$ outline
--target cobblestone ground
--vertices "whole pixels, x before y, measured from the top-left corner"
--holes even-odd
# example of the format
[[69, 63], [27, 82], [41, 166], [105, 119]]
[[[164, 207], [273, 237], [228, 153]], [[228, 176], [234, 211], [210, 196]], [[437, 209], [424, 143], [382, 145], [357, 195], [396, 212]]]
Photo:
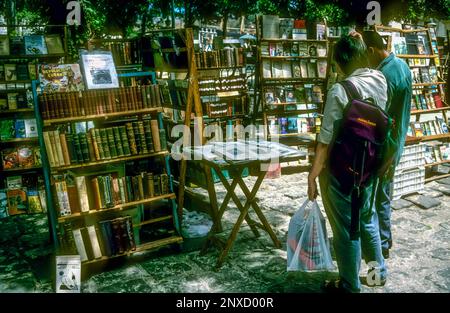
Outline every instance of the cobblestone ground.
[[[309, 274], [286, 271], [286, 236], [290, 218], [306, 199], [306, 174], [284, 175], [280, 179], [266, 180], [261, 187], [257, 196], [261, 207], [280, 240], [284, 243], [282, 249], [275, 249], [269, 237], [263, 233], [257, 241], [248, 227], [243, 226], [224, 266], [218, 271], [214, 271], [214, 265], [219, 253], [213, 250], [201, 257], [198, 251], [186, 252], [177, 252], [172, 249], [161, 250], [157, 253], [148, 253], [117, 261], [122, 263], [106, 268], [90, 269], [94, 272], [83, 281], [82, 292], [284, 292], [321, 292], [321, 285], [324, 279], [337, 277], [337, 272]], [[450, 210], [449, 206], [450, 182], [446, 180], [447, 184], [435, 182], [427, 184], [422, 197], [415, 196], [393, 203], [397, 210], [393, 211], [392, 217], [394, 244], [390, 258], [387, 262], [389, 273], [388, 281], [384, 287], [369, 288], [363, 287], [363, 292], [450, 292]], [[52, 292], [52, 281], [48, 278], [39, 278], [33, 261], [26, 249], [18, 249], [0, 237], [0, 291], [45, 292]], [[236, 206], [230, 205], [224, 216], [224, 234], [227, 235], [238, 215]], [[225, 191], [221, 186], [217, 186], [219, 200], [224, 198]], [[43, 264], [41, 269], [51, 273], [51, 265]], [[247, 184], [253, 184], [254, 178], [250, 177], [245, 179]], [[42, 255], [43, 248], [33, 246], [30, 251], [40, 250]], [[366, 274], [367, 268], [363, 264], [360, 275]], [[22, 240], [19, 231], [16, 235], [18, 241]], [[207, 196], [205, 192], [199, 189], [195, 191]], [[241, 191], [238, 195], [243, 199]], [[331, 237], [331, 230], [327, 230]]]

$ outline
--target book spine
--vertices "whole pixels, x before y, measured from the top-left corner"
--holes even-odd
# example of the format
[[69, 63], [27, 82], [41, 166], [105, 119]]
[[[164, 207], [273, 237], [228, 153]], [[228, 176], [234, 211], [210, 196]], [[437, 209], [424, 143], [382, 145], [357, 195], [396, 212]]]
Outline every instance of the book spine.
[[122, 157], [124, 156], [124, 152], [121, 138], [120, 134], [119, 127], [113, 127], [112, 130], [113, 131], [114, 139], [117, 151], [117, 155], [118, 157]]
[[77, 156], [78, 163], [83, 163], [84, 161], [81, 145], [80, 139], [78, 134], [74, 133], [72, 133], [73, 143], [74, 150]]
[[101, 199], [101, 195], [99, 183], [99, 177], [95, 177], [91, 179], [92, 193], [92, 198], [95, 210], [99, 210], [103, 208], [103, 204]]
[[77, 164], [78, 162], [76, 151], [74, 149], [73, 134], [69, 132], [68, 132], [65, 134], [66, 138], [67, 146], [70, 158], [70, 163], [73, 164]]
[[140, 143], [141, 147], [141, 152], [145, 154], [149, 153], [149, 149], [146, 142], [146, 138], [145, 134], [144, 125], [142, 121], [138, 121], [140, 122], [137, 122], [139, 138]]
[[128, 243], [129, 249], [133, 251], [136, 250], [136, 246], [134, 238], [132, 221], [131, 216], [126, 216], [125, 219], [125, 226], [126, 234], [128, 239]]
[[151, 120], [151, 126], [153, 142], [154, 151], [156, 152], [160, 152], [161, 150], [161, 145], [159, 133], [158, 121], [156, 120]]
[[117, 253], [120, 254], [124, 253], [125, 251], [122, 238], [123, 234], [123, 231], [121, 226], [121, 222], [119, 219], [115, 219], [111, 221], [114, 243], [117, 249]]
[[80, 208], [81, 212], [88, 212], [90, 209], [89, 201], [88, 196], [87, 190], [86, 179], [84, 176], [80, 176], [75, 178], [78, 192]]
[[93, 133], [91, 128], [85, 135], [87, 141], [87, 145], [89, 154], [89, 161], [92, 162], [96, 161], [96, 154], [94, 145], [94, 141], [92, 137], [92, 133]]
[[77, 229], [73, 230], [73, 235], [78, 253], [80, 256], [82, 262], [88, 260], [88, 258], [87, 254], [83, 240], [82, 234], [80, 229]]
[[61, 141], [58, 130], [56, 130], [52, 133], [54, 134], [55, 145], [58, 157], [58, 166], [63, 166], [65, 165], [63, 152], [62, 149]]
[[160, 177], [159, 175], [155, 175], [153, 176], [154, 188], [154, 196], [160, 196], [161, 194], [161, 182]]
[[85, 249], [87, 254], [88, 260], [92, 260], [94, 259], [94, 255], [92, 246], [88, 232], [87, 228], [85, 227], [84, 227], [80, 229], [82, 238], [84, 243]]
[[144, 131], [146, 144], [148, 149], [149, 153], [153, 153], [154, 151], [153, 140], [152, 136], [152, 132], [150, 120], [145, 120], [143, 121], [144, 127]]
[[60, 137], [60, 141], [62, 148], [63, 157], [64, 161], [64, 165], [68, 166], [68, 165], [72, 164], [70, 162], [70, 157], [67, 143], [65, 134], [63, 133], [62, 133], [58, 136]]
[[134, 155], [138, 154], [137, 145], [134, 132], [132, 123], [126, 123], [126, 131], [127, 133], [129, 146], [131, 154]]
[[97, 142], [97, 148], [98, 152], [99, 160], [104, 160], [105, 158], [104, 150], [103, 149], [103, 145], [100, 132], [100, 129], [96, 129], [98, 128], [94, 129], [95, 139], [96, 144]]
[[101, 242], [102, 242], [101, 246], [103, 251], [102, 250], [102, 254], [109, 257], [113, 255], [113, 251], [111, 245], [109, 235], [110, 231], [109, 233], [107, 229], [111, 225], [108, 225], [109, 221], [100, 221], [98, 224], [99, 226]]
[[119, 126], [119, 131], [121, 139], [123, 150], [124, 155], [127, 156], [131, 155], [130, 147], [127, 134], [127, 130], [125, 126]]
[[109, 147], [107, 134], [105, 129], [99, 129], [100, 133], [100, 136], [103, 149], [105, 159], [111, 159], [111, 156]]
[[100, 244], [98, 239], [97, 237], [97, 233], [94, 225], [90, 225], [92, 226], [88, 226], [87, 229], [92, 247], [93, 253], [93, 255], [95, 259], [100, 258], [102, 257], [102, 253], [100, 248]]
[[107, 127], [106, 132], [111, 158], [117, 158], [118, 156], [117, 148], [117, 143], [115, 142], [114, 131], [113, 133], [113, 128], [108, 128]]
[[79, 138], [81, 151], [83, 159], [83, 162], [87, 163], [90, 161], [90, 157], [88, 144], [87, 139], [87, 134], [85, 133], [79, 133], [78, 136]]
[[52, 147], [50, 139], [49, 132], [45, 131], [44, 130], [43, 135], [44, 141], [46, 149], [48, 159], [51, 167], [55, 167], [57, 166], [55, 160], [53, 153]]

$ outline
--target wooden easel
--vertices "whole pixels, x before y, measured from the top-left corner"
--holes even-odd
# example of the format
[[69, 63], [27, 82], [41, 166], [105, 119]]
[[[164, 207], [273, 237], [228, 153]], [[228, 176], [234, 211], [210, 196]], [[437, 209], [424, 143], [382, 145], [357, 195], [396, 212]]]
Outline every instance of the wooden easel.
[[[187, 28], [185, 31], [185, 38], [188, 60], [188, 77], [189, 83], [185, 115], [185, 121], [184, 123], [190, 130], [192, 109], [194, 108], [194, 113], [197, 120], [196, 126], [200, 138], [197, 138], [197, 142], [202, 145], [205, 141], [203, 134], [203, 115], [198, 82], [198, 74], [195, 60], [195, 56], [193, 36], [193, 32], [191, 28]], [[218, 220], [218, 210], [217, 199], [210, 167], [208, 166], [204, 166], [205, 175], [211, 208], [211, 216], [218, 232], [222, 230], [221, 224]], [[178, 212], [178, 219], [182, 224], [182, 215], [184, 203], [187, 163], [186, 159], [182, 158], [181, 161], [179, 182], [177, 214]], [[191, 138], [184, 137], [184, 146], [191, 144]]]

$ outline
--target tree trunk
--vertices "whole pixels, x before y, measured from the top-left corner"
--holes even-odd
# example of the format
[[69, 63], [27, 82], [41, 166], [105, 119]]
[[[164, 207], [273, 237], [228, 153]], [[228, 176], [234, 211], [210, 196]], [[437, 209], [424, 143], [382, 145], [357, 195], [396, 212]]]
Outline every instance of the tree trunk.
[[241, 18], [240, 28], [240, 32], [241, 34], [244, 33], [245, 29], [245, 15], [242, 15]]
[[227, 24], [229, 15], [228, 12], [226, 12], [223, 17], [222, 31], [223, 33], [223, 39], [226, 39], [227, 35]]

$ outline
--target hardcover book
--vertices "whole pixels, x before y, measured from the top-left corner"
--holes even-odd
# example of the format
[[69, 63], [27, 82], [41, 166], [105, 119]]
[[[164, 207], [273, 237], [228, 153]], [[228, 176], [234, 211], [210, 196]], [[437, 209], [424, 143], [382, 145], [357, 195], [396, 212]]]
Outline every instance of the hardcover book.
[[24, 120], [20, 119], [15, 121], [15, 137], [18, 138], [24, 138], [26, 137], [25, 122]]
[[18, 153], [16, 148], [10, 148], [2, 150], [2, 161], [3, 169], [9, 169], [18, 168], [19, 166], [19, 162]]
[[47, 48], [48, 54], [63, 54], [64, 50], [61, 38], [58, 34], [48, 34], [50, 35], [45, 35], [45, 41]]
[[80, 91], [84, 90], [84, 86], [83, 79], [80, 68], [79, 64], [45, 64], [39, 66], [39, 75], [41, 90], [46, 93], [63, 92], [76, 91]]
[[0, 55], [1, 55], [5, 56], [10, 54], [9, 37], [6, 35], [0, 35]]
[[15, 125], [14, 120], [0, 120], [0, 140], [7, 140], [13, 138], [15, 138]]
[[27, 168], [35, 166], [33, 151], [33, 148], [30, 146], [23, 146], [18, 149], [19, 168], [20, 167]]
[[24, 120], [25, 136], [26, 138], [30, 138], [37, 137], [38, 135], [37, 128], [36, 119], [26, 119]]
[[16, 81], [17, 79], [17, 77], [16, 64], [4, 64], [5, 81]]
[[11, 217], [11, 215], [26, 214], [27, 212], [27, 198], [26, 191], [23, 189], [14, 189], [12, 190], [8, 190], [7, 193], [8, 213]]
[[48, 53], [47, 48], [44, 37], [43, 35], [27, 35], [29, 36], [24, 36], [25, 52], [28, 55], [43, 55]]

